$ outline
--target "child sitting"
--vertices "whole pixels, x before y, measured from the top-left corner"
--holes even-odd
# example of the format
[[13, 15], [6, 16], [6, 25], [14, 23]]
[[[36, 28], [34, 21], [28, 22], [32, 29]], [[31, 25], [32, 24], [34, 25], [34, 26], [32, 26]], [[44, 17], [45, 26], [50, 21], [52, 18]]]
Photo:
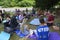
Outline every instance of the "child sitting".
[[43, 18], [41, 20], [40, 18], [40, 23], [41, 23], [39, 27], [38, 25], [37, 32], [38, 36], [38, 40], [48, 40], [49, 35], [48, 37], [49, 29]]
[[13, 30], [12, 29], [10, 25], [10, 20], [11, 22], [10, 16], [6, 16], [6, 20], [3, 21], [4, 25], [4, 31], [9, 33]]

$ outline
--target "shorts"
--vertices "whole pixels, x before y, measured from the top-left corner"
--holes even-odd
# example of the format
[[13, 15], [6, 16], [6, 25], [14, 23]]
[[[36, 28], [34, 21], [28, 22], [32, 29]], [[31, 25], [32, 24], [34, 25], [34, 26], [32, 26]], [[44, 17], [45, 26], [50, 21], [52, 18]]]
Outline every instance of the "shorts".
[[48, 38], [38, 38], [38, 40], [48, 40]]
[[48, 27], [52, 26], [54, 24], [52, 23], [47, 23]]

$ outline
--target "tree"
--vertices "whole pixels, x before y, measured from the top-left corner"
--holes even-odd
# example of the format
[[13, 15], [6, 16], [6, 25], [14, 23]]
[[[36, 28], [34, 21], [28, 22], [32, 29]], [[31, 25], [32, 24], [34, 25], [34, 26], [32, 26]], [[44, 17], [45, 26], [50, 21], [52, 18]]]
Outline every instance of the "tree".
[[48, 8], [52, 7], [57, 4], [60, 0], [35, 0], [36, 5], [35, 6], [40, 8], [43, 9], [50, 9]]
[[0, 0], [0, 6], [7, 7], [29, 7], [33, 6], [35, 1], [33, 0]]
[[23, 0], [25, 1], [18, 2], [18, 6], [23, 7], [29, 7], [34, 5], [34, 0], [31, 0], [27, 1], [29, 0]]

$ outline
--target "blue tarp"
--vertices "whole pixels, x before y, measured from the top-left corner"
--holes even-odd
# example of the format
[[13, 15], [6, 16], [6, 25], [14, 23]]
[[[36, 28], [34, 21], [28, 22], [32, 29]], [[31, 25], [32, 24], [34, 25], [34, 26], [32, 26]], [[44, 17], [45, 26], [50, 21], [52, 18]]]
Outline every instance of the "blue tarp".
[[39, 18], [37, 18], [33, 19], [30, 23], [30, 24], [35, 25], [40, 25], [40, 23]]
[[3, 31], [0, 33], [0, 40], [9, 40], [10, 38], [10, 34], [7, 33]]
[[21, 38], [25, 37], [25, 35], [21, 32], [23, 31], [17, 30], [15, 31], [17, 35]]

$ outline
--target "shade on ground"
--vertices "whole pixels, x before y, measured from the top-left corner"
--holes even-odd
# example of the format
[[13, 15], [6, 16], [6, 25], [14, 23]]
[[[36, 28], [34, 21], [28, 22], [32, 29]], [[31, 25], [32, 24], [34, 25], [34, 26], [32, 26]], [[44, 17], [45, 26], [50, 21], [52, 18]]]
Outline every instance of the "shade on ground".
[[9, 40], [10, 38], [10, 34], [7, 33], [3, 31], [0, 33], [0, 40]]

